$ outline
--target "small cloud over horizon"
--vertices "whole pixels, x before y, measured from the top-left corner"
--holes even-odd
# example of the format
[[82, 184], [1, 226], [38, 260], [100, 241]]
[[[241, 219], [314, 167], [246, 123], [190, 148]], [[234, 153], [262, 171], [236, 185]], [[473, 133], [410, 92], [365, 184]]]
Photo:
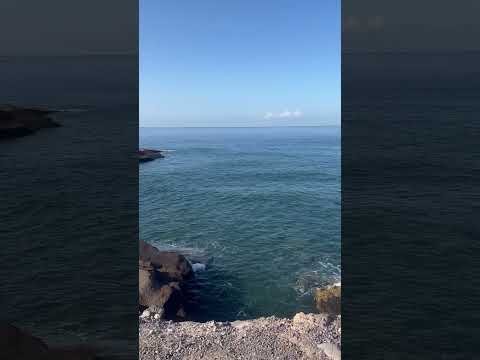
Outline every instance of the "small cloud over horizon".
[[268, 112], [264, 114], [264, 119], [282, 119], [299, 118], [303, 117], [303, 113], [299, 110], [291, 111], [287, 109], [279, 113]]

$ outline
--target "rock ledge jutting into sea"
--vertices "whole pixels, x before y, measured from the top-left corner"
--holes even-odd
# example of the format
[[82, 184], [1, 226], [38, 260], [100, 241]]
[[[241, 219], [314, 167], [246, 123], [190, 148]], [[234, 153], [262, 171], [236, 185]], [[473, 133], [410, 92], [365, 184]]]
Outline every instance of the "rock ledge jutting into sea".
[[139, 300], [140, 310], [145, 318], [151, 314], [158, 318], [175, 319], [182, 319], [186, 317], [185, 305], [187, 304], [186, 283], [193, 278], [193, 270], [191, 265], [185, 257], [178, 253], [170, 251], [161, 251], [151, 245], [140, 240], [139, 247]]
[[148, 149], [140, 149], [139, 148], [138, 153], [139, 162], [146, 162], [154, 160], [158, 158], [163, 158], [165, 157], [163, 153], [164, 152], [160, 150]]
[[55, 111], [33, 108], [22, 108], [9, 105], [4, 106], [0, 106], [0, 139], [6, 139], [20, 137], [35, 133], [37, 131], [44, 128], [52, 128], [61, 126], [49, 116]]

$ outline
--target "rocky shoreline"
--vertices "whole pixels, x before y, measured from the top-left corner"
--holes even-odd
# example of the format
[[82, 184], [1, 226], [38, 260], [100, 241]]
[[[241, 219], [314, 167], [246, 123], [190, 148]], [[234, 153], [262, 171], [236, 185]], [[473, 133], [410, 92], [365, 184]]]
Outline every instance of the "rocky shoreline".
[[169, 251], [162, 251], [140, 240], [139, 253], [139, 356], [139, 360], [174, 359], [213, 359], [220, 360], [241, 359], [250, 360], [261, 359], [265, 360], [282, 359], [288, 360], [341, 359], [341, 327], [340, 302], [341, 286], [337, 285], [315, 290], [314, 297], [319, 314], [310, 314], [298, 313], [291, 320], [272, 317], [230, 322], [211, 322], [201, 323], [187, 321], [186, 305], [188, 297], [188, 284], [194, 280], [194, 273], [191, 264], [183, 255]]
[[186, 322], [177, 322], [158, 320], [153, 318], [141, 319], [139, 325], [139, 360], [169, 359], [176, 360], [196, 360], [200, 359], [217, 360], [272, 360], [276, 359], [289, 360], [341, 360], [341, 317], [325, 314], [309, 314], [299, 313], [291, 319], [281, 319], [272, 317], [230, 322], [208, 322], [204, 323]]

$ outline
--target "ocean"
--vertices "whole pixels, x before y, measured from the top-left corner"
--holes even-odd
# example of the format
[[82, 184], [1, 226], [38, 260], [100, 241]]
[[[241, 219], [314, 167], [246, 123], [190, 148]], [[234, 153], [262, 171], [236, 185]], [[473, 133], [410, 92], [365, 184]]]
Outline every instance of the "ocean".
[[0, 191], [2, 195], [0, 206], [2, 250], [0, 254], [2, 289], [0, 295], [1, 321], [12, 323], [53, 345], [67, 346], [82, 344], [99, 348], [101, 353], [131, 359], [138, 353], [137, 327], [138, 261], [134, 255], [137, 250], [138, 204], [137, 160], [134, 155], [138, 146], [138, 112], [137, 57], [90, 56], [86, 57], [26, 57], [2, 58], [0, 65], [2, 84], [0, 95], [3, 103], [21, 106], [38, 106], [62, 111], [53, 116], [62, 127], [41, 130], [30, 136], [0, 142]]
[[340, 127], [274, 127], [270, 128], [140, 128], [140, 147], [170, 150], [164, 158], [139, 165], [139, 222], [140, 238], [162, 249], [176, 249], [186, 254], [191, 262], [205, 265], [204, 270], [196, 273], [197, 279], [190, 316], [195, 320], [230, 320], [274, 315], [279, 316], [290, 316], [300, 311], [314, 312], [312, 289], [339, 281], [341, 277], [340, 244], [340, 209], [341, 205], [340, 182]]

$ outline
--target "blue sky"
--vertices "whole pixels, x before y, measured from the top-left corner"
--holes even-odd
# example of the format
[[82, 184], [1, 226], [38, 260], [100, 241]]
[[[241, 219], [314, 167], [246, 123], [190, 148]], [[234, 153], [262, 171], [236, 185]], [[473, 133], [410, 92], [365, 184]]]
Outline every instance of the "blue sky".
[[340, 0], [334, 0], [165, 0], [140, 0], [140, 126], [295, 126], [340, 124]]

